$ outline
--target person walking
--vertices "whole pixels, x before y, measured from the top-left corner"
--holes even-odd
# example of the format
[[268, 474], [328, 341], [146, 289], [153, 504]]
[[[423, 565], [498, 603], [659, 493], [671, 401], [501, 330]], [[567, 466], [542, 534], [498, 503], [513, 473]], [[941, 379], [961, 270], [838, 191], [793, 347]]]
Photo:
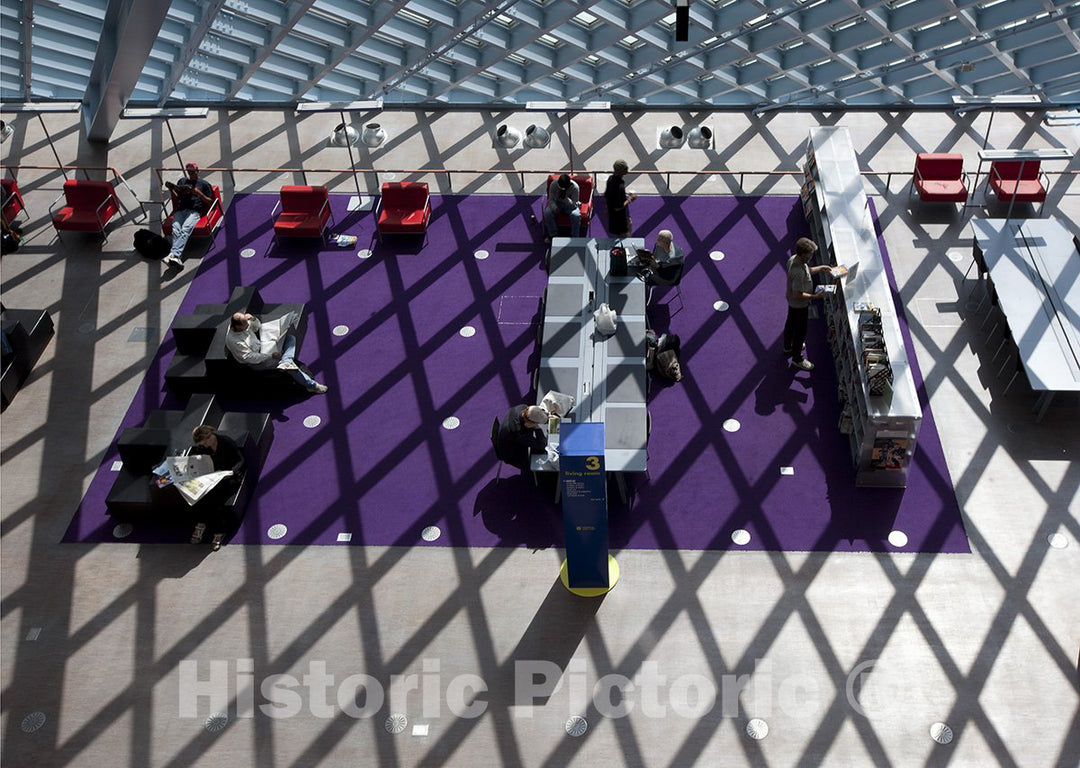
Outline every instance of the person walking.
[[628, 165], [626, 161], [619, 159], [613, 165], [613, 173], [607, 180], [604, 195], [607, 209], [609, 234], [620, 237], [626, 237], [630, 235], [632, 227], [629, 206], [638, 196], [634, 193], [628, 193], [625, 186], [624, 176], [628, 173]]

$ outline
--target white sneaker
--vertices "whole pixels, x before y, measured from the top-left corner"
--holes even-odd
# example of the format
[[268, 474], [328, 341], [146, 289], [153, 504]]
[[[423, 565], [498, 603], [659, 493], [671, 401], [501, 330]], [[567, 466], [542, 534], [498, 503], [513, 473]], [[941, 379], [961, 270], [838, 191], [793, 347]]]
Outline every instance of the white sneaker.
[[792, 362], [793, 365], [801, 370], [810, 371], [814, 369], [814, 364], [808, 360], [804, 359]]
[[170, 255], [163, 258], [163, 262], [169, 267], [174, 267], [178, 269], [183, 269], [183, 262], [180, 258]]
[[323, 394], [328, 391], [328, 387], [324, 384], [316, 384], [314, 388], [308, 391], [317, 394]]

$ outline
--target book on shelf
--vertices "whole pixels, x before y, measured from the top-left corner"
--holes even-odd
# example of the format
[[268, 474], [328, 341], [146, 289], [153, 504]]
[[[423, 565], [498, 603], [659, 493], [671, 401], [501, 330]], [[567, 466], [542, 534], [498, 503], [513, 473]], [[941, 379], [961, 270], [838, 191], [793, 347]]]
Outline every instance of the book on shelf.
[[876, 438], [871, 453], [870, 466], [875, 469], [881, 469], [895, 471], [902, 470], [905, 465], [909, 442], [908, 438]]
[[864, 301], [854, 302], [853, 308], [855, 312], [866, 313], [874, 313], [878, 311], [876, 307], [872, 302]]
[[848, 266], [842, 264], [840, 265], [830, 267], [829, 272], [829, 276], [834, 279], [842, 277], [848, 274], [850, 270]]

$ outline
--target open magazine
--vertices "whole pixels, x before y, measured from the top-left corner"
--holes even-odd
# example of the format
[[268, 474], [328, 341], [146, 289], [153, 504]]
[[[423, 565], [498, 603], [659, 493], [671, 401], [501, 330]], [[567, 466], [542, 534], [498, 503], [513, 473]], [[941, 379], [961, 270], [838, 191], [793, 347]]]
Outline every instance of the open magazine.
[[168, 457], [165, 462], [168, 466], [168, 476], [188, 505], [193, 505], [213, 489], [225, 478], [233, 474], [231, 471], [214, 471], [211, 457], [204, 454]]

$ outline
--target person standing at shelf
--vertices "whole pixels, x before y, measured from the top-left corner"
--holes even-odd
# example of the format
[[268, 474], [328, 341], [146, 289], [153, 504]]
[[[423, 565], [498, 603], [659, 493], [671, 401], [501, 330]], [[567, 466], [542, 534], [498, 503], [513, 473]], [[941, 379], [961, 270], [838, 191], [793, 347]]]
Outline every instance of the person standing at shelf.
[[608, 216], [608, 233], [617, 237], [628, 237], [631, 232], [632, 224], [628, 205], [638, 196], [632, 192], [628, 193], [625, 186], [624, 176], [628, 173], [628, 163], [624, 160], [616, 160], [613, 165], [613, 173], [607, 180], [604, 195]]
[[810, 267], [809, 262], [818, 250], [818, 246], [809, 238], [803, 237], [797, 240], [795, 254], [790, 257], [787, 263], [786, 295], [788, 310], [783, 335], [784, 353], [791, 356], [792, 364], [797, 368], [807, 371], [813, 370], [814, 364], [803, 357], [808, 320], [809, 307], [811, 300], [825, 296], [824, 292], [815, 292], [812, 277], [814, 273], [828, 272], [829, 267], [825, 265]]

